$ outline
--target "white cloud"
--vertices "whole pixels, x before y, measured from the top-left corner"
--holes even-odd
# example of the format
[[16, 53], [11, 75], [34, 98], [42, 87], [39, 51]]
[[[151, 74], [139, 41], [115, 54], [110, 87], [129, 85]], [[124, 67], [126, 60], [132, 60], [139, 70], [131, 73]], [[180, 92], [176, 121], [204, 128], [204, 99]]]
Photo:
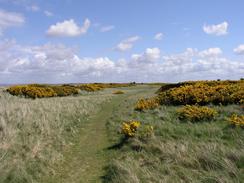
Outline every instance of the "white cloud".
[[162, 40], [163, 36], [163, 33], [157, 33], [154, 37], [155, 40]]
[[238, 79], [243, 76], [244, 70], [244, 62], [231, 60], [220, 55], [209, 55], [205, 57], [200, 56], [205, 50], [201, 51], [191, 48], [187, 48], [184, 52], [175, 54], [165, 54], [161, 56], [161, 51], [157, 48], [147, 48], [142, 54], [134, 55], [129, 60], [121, 59], [117, 60], [112, 60], [106, 57], [90, 58], [79, 57], [75, 48], [67, 47], [63, 45], [52, 44], [48, 44], [37, 46], [28, 46], [18, 45], [12, 40], [0, 41], [0, 83], [22, 83], [45, 82], [57, 83], [84, 82], [128, 82], [132, 81], [141, 82], [154, 82], [158, 81], [165, 82], [173, 82], [187, 80], [212, 79]]
[[135, 42], [139, 40], [141, 38], [138, 36], [132, 36], [134, 37], [130, 37], [124, 40], [123, 40], [117, 45], [116, 50], [124, 52], [125, 51], [127, 51], [131, 49], [132, 48], [133, 48]]
[[73, 19], [69, 19], [71, 20], [66, 20], [62, 22], [59, 22], [54, 25], [50, 26], [47, 32], [47, 35], [51, 36], [60, 37], [75, 37], [81, 35], [86, 34], [91, 24], [89, 19], [85, 19], [83, 26], [79, 27]]
[[240, 44], [237, 48], [236, 47], [233, 51], [237, 54], [243, 55], [244, 53], [244, 44], [243, 44], [241, 46]]
[[144, 62], [148, 63], [153, 62], [159, 59], [160, 58], [160, 54], [161, 52], [159, 48], [147, 48], [143, 54], [133, 54], [132, 56], [132, 60], [136, 61], [137, 62]]
[[49, 11], [45, 10], [44, 13], [47, 17], [49, 17], [53, 16], [53, 13]]
[[199, 51], [199, 56], [202, 57], [214, 57], [218, 56], [222, 54], [222, 50], [221, 49], [216, 47], [217, 48], [210, 48], [206, 50], [204, 50], [200, 52]]
[[228, 24], [225, 20], [225, 22], [219, 24], [213, 25], [204, 25], [203, 28], [204, 32], [208, 34], [211, 34], [219, 36], [226, 35], [228, 32]]
[[107, 32], [112, 30], [116, 28], [114, 27], [116, 26], [111, 25], [107, 26], [101, 27], [100, 31], [103, 32]]
[[23, 15], [18, 13], [12, 12], [8, 12], [4, 10], [1, 10], [0, 8], [0, 35], [3, 34], [3, 31], [8, 28], [11, 27], [18, 26], [22, 25], [25, 21], [25, 19]]

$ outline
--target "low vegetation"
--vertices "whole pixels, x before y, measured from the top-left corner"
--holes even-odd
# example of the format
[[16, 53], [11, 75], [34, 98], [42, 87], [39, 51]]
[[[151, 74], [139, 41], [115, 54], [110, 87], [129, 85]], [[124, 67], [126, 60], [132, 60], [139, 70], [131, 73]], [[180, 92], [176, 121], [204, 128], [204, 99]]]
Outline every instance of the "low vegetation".
[[102, 96], [96, 95], [71, 96], [63, 98], [48, 98], [32, 100], [26, 100], [25, 98], [15, 97], [12, 96], [0, 89], [0, 182], [13, 183], [23, 183], [40, 182], [40, 178], [44, 176], [57, 173], [53, 169], [58, 161], [62, 160], [63, 156], [63, 151], [71, 146], [71, 141], [80, 130], [82, 126], [87, 120], [87, 118], [101, 109], [101, 104], [110, 99], [112, 95], [108, 94]]
[[124, 94], [126, 92], [119, 90], [118, 91], [114, 91], [113, 94]]
[[216, 116], [217, 115], [217, 111], [214, 109], [204, 106], [200, 106], [192, 105], [194, 106], [189, 105], [187, 105], [181, 108], [177, 111], [179, 115], [179, 119], [184, 120], [188, 120], [192, 122], [196, 122], [206, 120], [204, 121], [209, 121], [213, 120]]
[[[106, 88], [115, 88], [124, 87], [135, 86], [135, 83], [95, 83], [93, 84], [70, 85], [50, 85], [38, 84], [22, 85], [18, 85], [9, 87], [6, 91], [11, 94], [15, 96], [23, 96], [29, 98], [33, 98], [33, 99], [37, 98], [58, 97], [68, 96], [75, 95], [79, 94], [80, 91], [94, 92], [102, 90]], [[120, 90], [119, 93], [115, 93], [118, 94], [122, 94]]]
[[[28, 97], [27, 90], [20, 87], [31, 87], [42, 94], [34, 95], [37, 100], [27, 100], [22, 97], [15, 97], [6, 92], [0, 91], [0, 182], [37, 182], [44, 176], [60, 175], [56, 173], [56, 162], [63, 159], [63, 149], [75, 150], [69, 155], [80, 155], [79, 151], [84, 151], [86, 156], [94, 150], [92, 159], [86, 162], [93, 162], [92, 166], [88, 164], [82, 167], [90, 166], [89, 171], [94, 169], [95, 175], [102, 175], [103, 182], [125, 183], [146, 182], [160, 183], [165, 182], [220, 182], [242, 182], [244, 178], [244, 135], [243, 80], [241, 81], [209, 81], [187, 82], [172, 84], [165, 84], [158, 90], [159, 86], [155, 84], [148, 85], [144, 84], [136, 87], [104, 90], [106, 88], [115, 88], [135, 85], [134, 83], [126, 84], [104, 84], [54, 85], [40, 85], [16, 86], [11, 91], [13, 95]], [[95, 125], [87, 124], [91, 128], [84, 128], [82, 131], [84, 139], [75, 139], [82, 142], [79, 146], [70, 148], [72, 140], [84, 123], [92, 114], [96, 115], [98, 110], [104, 110], [92, 120]], [[87, 151], [88, 146], [82, 146], [83, 142], [87, 145], [86, 141], [96, 134], [97, 130], [101, 133], [107, 131], [101, 136], [106, 138], [106, 143], [101, 145], [102, 149], [92, 147]], [[71, 181], [83, 180], [76, 168], [81, 166], [77, 165], [65, 167], [67, 173], [78, 177], [69, 177]], [[53, 96], [64, 96], [68, 92], [72, 95], [64, 98], [49, 98], [37, 99], [45, 93], [53, 93], [57, 94]], [[101, 172], [96, 172], [99, 165], [107, 165], [105, 169], [105, 175]], [[68, 158], [66, 162], [72, 159], [72, 162], [83, 162], [79, 157]], [[98, 164], [94, 163], [98, 151], [101, 159]], [[79, 95], [73, 93], [74, 90], [87, 91]], [[91, 177], [94, 172], [88, 172], [87, 177]], [[123, 95], [115, 95], [115, 93], [123, 93]], [[97, 180], [101, 177], [88, 180]], [[103, 105], [104, 101], [110, 101]]]
[[188, 104], [190, 105], [195, 104], [202, 105], [211, 104], [215, 104], [219, 105], [220, 104], [224, 105], [231, 104], [241, 104], [244, 99], [244, 80], [238, 81], [205, 81], [189, 82], [181, 83], [173, 85], [172, 84], [168, 86], [166, 85], [161, 88], [158, 92], [159, 97], [160, 101], [160, 104], [175, 105], [184, 105]]
[[230, 117], [226, 119], [230, 122], [231, 126], [244, 128], [244, 115], [239, 116], [236, 114], [232, 114], [231, 117]]
[[79, 91], [76, 87], [67, 85], [60, 86], [50, 85], [42, 85], [35, 84], [31, 85], [22, 85], [9, 87], [6, 91], [15, 96], [22, 96], [35, 99], [36, 98], [57, 97], [59, 97], [72, 95], [76, 95], [80, 92]]
[[124, 122], [121, 128], [121, 132], [125, 135], [126, 138], [130, 137], [134, 137], [138, 128], [139, 127], [141, 123], [138, 121], [131, 121], [127, 122]]
[[158, 98], [154, 97], [151, 98], [141, 99], [137, 101], [135, 108], [135, 110], [142, 111], [146, 110], [153, 109], [157, 108], [159, 106], [159, 102]]
[[[175, 84], [164, 84], [157, 92], [157, 96], [151, 96], [142, 98], [138, 96], [139, 100], [135, 98], [125, 101], [123, 109], [118, 110], [118, 112], [108, 123], [108, 129], [111, 135], [112, 142], [118, 142], [119, 146], [115, 146], [117, 151], [116, 155], [108, 167], [104, 182], [126, 183], [143, 182], [153, 182], [157, 183], [166, 182], [242, 182], [244, 179], [244, 155], [243, 108], [241, 104], [243, 101], [243, 81], [200, 81], [196, 82], [187, 82]], [[140, 121], [140, 126], [133, 137], [128, 139], [127, 143], [122, 143], [120, 135], [113, 132], [125, 118], [134, 121]], [[143, 135], [142, 131], [148, 131], [150, 135]], [[136, 103], [136, 107], [132, 106]], [[146, 130], [142, 130], [144, 126]]]

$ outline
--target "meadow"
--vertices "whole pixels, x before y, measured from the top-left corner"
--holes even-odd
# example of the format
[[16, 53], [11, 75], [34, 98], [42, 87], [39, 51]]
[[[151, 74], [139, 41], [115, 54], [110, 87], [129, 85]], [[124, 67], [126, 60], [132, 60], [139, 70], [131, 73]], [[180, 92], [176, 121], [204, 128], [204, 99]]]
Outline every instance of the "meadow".
[[[103, 182], [126, 183], [198, 182], [210, 182], [227, 183], [232, 182], [241, 183], [244, 179], [244, 81], [209, 81], [187, 82], [172, 84], [155, 83], [138, 85], [134, 83], [124, 84], [96, 84], [52, 86], [30, 85], [1, 88], [0, 97], [0, 182]], [[66, 95], [57, 95], [57, 90], [61, 93], [73, 91]], [[50, 91], [56, 93], [49, 96]]]

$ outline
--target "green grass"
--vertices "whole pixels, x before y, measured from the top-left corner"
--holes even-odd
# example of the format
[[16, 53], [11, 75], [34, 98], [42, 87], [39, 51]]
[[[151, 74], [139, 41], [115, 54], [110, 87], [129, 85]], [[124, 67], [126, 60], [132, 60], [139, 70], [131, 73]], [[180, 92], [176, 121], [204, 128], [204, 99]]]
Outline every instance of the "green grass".
[[[34, 100], [10, 96], [0, 88], [0, 182], [9, 183], [43, 182], [51, 183], [68, 182], [72, 183], [81, 182], [112, 182], [116, 183], [181, 182], [232, 182], [241, 183], [244, 179], [244, 132], [242, 128], [230, 128], [225, 118], [233, 113], [244, 114], [238, 105], [220, 106], [213, 106], [220, 114], [215, 120], [193, 123], [186, 121], [180, 121], [176, 112], [179, 107], [173, 106], [161, 106], [157, 109], [140, 112], [134, 110], [136, 102], [139, 98], [152, 97], [160, 86], [154, 85], [143, 85], [120, 89], [126, 94], [120, 95], [112, 94], [117, 89], [112, 89], [91, 93], [84, 92], [76, 96], [61, 98], [38, 99]], [[133, 138], [125, 140], [120, 132], [122, 121], [136, 120], [141, 121], [142, 125], [139, 129], [139, 133]], [[140, 129], [147, 125], [153, 125], [155, 134], [147, 138], [142, 135]]]
[[39, 182], [42, 177], [50, 174], [53, 170], [55, 163], [63, 159], [64, 149], [71, 147], [70, 143], [79, 132], [81, 127], [87, 120], [90, 116], [95, 114], [101, 110], [101, 104], [109, 100], [113, 96], [109, 93], [105, 93], [97, 95], [82, 95], [75, 97], [40, 99], [33, 100], [11, 96], [1, 90], [0, 93], [0, 182], [16, 183], [21, 182]]
[[244, 131], [240, 128], [230, 128], [225, 118], [232, 113], [243, 114], [239, 106], [235, 105], [214, 107], [220, 114], [215, 121], [203, 121], [199, 123], [183, 122], [179, 120], [176, 112], [179, 107], [171, 106], [162, 106], [157, 109], [144, 112], [139, 112], [133, 111], [133, 105], [136, 101], [133, 99], [126, 101], [127, 107], [120, 110], [107, 125], [110, 132], [111, 140], [116, 144], [121, 142], [121, 135], [114, 132], [119, 129], [122, 121], [127, 120], [137, 120], [142, 122], [142, 124], [146, 124], [154, 126], [154, 136], [147, 138], [142, 138], [139, 133], [137, 137], [129, 139], [128, 142], [121, 144], [115, 151], [117, 152], [113, 162], [107, 168], [107, 175], [104, 182], [132, 183], [137, 182], [197, 182], [242, 182], [244, 179]]

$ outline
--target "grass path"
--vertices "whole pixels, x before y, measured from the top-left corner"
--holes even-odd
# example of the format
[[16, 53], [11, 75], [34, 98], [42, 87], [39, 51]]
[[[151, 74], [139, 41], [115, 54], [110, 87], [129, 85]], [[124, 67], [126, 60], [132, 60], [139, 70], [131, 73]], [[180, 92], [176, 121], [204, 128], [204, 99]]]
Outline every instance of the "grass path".
[[80, 130], [79, 135], [74, 139], [72, 147], [68, 149], [64, 154], [64, 161], [58, 165], [55, 176], [51, 177], [46, 177], [47, 180], [41, 182], [59, 183], [98, 182], [102, 182], [102, 176], [104, 176], [104, 169], [106, 166], [112, 152], [107, 150], [111, 145], [108, 139], [106, 129], [106, 123], [113, 115], [117, 111], [115, 110], [124, 106], [119, 105], [123, 102], [122, 101], [134, 96], [136, 97], [138, 93], [143, 93], [144, 91], [149, 89], [149, 87], [144, 87], [140, 88], [130, 89], [126, 91], [126, 94], [114, 96], [109, 102], [105, 102], [102, 107], [102, 110], [92, 117], [84, 124]]

